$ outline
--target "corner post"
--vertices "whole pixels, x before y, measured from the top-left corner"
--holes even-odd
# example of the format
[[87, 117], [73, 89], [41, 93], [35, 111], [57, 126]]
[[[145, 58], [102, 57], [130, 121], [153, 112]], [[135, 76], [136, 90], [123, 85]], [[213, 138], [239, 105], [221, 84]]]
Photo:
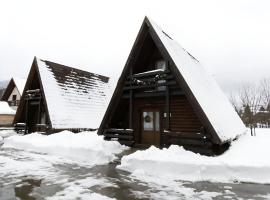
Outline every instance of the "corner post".
[[[133, 127], [133, 91], [134, 90], [130, 89], [129, 96], [129, 129], [132, 129]], [[133, 70], [131, 67], [130, 72], [130, 77], [133, 73]], [[133, 83], [130, 83], [130, 87], [132, 84]]]

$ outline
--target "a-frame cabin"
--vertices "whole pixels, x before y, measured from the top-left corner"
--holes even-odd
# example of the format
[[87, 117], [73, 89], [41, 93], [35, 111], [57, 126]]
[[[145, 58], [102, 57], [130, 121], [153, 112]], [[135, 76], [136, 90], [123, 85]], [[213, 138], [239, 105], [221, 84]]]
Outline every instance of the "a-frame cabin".
[[103, 134], [105, 139], [110, 140], [116, 140], [125, 145], [144, 144], [155, 145], [161, 147], [168, 146], [174, 144], [181, 145], [190, 150], [204, 154], [218, 154], [222, 152], [229, 146], [228, 144], [239, 135], [244, 133], [246, 129], [241, 120], [213, 78], [209, 75], [205, 71], [198, 61], [152, 21], [146, 17], [142, 25], [117, 85], [98, 132], [99, 134]]
[[107, 95], [109, 91], [109, 78], [104, 76], [88, 72], [48, 61], [34, 58], [23, 93], [20, 104], [14, 119], [14, 124], [17, 129], [25, 129], [25, 133], [29, 133], [39, 131], [48, 134], [63, 130], [70, 130], [75, 132], [83, 130], [96, 130], [99, 126], [105, 111], [108, 102]]
[[21, 78], [11, 78], [11, 79], [8, 84], [7, 87], [4, 92], [1, 98], [1, 101], [6, 101], [9, 105], [9, 106], [15, 110], [16, 110], [20, 102], [20, 100], [25, 84], [26, 80]]

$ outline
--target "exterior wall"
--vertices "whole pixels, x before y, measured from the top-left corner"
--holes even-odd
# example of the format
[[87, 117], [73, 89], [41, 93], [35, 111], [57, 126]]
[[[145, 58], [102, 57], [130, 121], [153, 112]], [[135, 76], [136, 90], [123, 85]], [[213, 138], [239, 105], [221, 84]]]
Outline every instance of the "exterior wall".
[[7, 125], [11, 125], [13, 123], [14, 115], [10, 115], [2, 114], [0, 116], [0, 126]]
[[[179, 132], [189, 134], [191, 138], [193, 135], [201, 132], [202, 124], [196, 115], [188, 101], [185, 96], [171, 96], [170, 105], [170, 125], [169, 130], [172, 132]], [[159, 109], [161, 118], [160, 121], [160, 129], [162, 133], [165, 123], [166, 118], [164, 117], [165, 107], [165, 102], [164, 98], [147, 98], [145, 99], [134, 99], [134, 109], [133, 116], [135, 135], [136, 142], [138, 143], [140, 140], [141, 127], [140, 110], [144, 108], [155, 108]]]
[[180, 96], [182, 97], [176, 97], [171, 100], [170, 105], [170, 111], [171, 115], [170, 122], [170, 129], [172, 132], [176, 132], [195, 133], [199, 133], [202, 126], [202, 124], [199, 120], [188, 101], [184, 96]]
[[[13, 101], [12, 96], [15, 95], [16, 95], [16, 100], [20, 100], [21, 96], [17, 88], [18, 87], [14, 87], [14, 88], [10, 95], [8, 99], [8, 103], [9, 102]], [[17, 107], [19, 106], [10, 106], [12, 109], [17, 110]]]

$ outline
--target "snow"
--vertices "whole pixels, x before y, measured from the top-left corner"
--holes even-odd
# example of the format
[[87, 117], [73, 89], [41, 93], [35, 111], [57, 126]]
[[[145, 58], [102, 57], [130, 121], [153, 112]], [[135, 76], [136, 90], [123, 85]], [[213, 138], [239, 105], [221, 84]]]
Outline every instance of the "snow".
[[201, 66], [199, 62], [184, 49], [175, 41], [168, 37], [157, 24], [148, 18], [153, 28], [157, 34], [165, 48], [168, 52], [175, 64], [197, 100], [205, 114], [208, 118], [212, 125], [222, 142], [225, 142], [233, 139], [245, 132], [245, 127], [243, 123], [232, 106], [229, 101], [216, 82], [212, 76], [207, 73], [205, 69]]
[[0, 137], [0, 144], [1, 146], [4, 142], [4, 139], [1, 135]]
[[68, 159], [75, 162], [85, 163], [87, 165], [91, 165], [104, 164], [108, 163], [112, 161], [116, 158], [115, 155], [119, 153], [128, 148], [119, 144], [118, 142], [104, 141], [103, 136], [99, 136], [94, 132], [82, 132], [75, 134], [71, 132], [67, 131], [64, 131], [47, 136], [37, 133], [30, 134], [26, 135], [17, 135], [6, 138], [3, 147], [5, 148], [9, 147], [31, 151], [39, 152], [61, 157]]
[[269, 157], [270, 151], [269, 140], [270, 142], [270, 129], [256, 129], [257, 136], [243, 135], [238, 140], [234, 141], [228, 151], [219, 156], [213, 157], [204, 156], [185, 150], [181, 147], [172, 145], [167, 149], [159, 149], [153, 146], [146, 150], [138, 151], [122, 158], [121, 165], [117, 168], [131, 172], [134, 175], [143, 174], [143, 176], [160, 177], [171, 180], [201, 181], [222, 182], [230, 183], [235, 182], [247, 182], [269, 184], [270, 182], [270, 161]]
[[135, 76], [142, 75], [146, 75], [150, 73], [159, 72], [163, 72], [166, 70], [164, 69], [155, 69], [157, 70], [152, 70], [140, 73], [134, 74], [132, 75]]
[[24, 87], [26, 83], [26, 79], [22, 78], [13, 78], [13, 79], [18, 90], [20, 94], [21, 95], [22, 95], [24, 88]]
[[46, 200], [73, 200], [78, 198], [79, 197], [84, 200], [94, 200], [92, 199], [99, 200], [112, 200], [115, 198], [111, 198], [95, 193], [90, 193], [89, 195], [89, 188], [93, 187], [98, 185], [100, 188], [111, 187], [116, 187], [112, 184], [110, 182], [109, 184], [107, 180], [103, 178], [97, 179], [90, 177], [88, 177], [83, 179], [70, 182], [63, 184], [64, 190], [56, 193], [56, 194], [51, 197], [47, 197]]
[[10, 107], [7, 102], [1, 101], [0, 102], [0, 114], [7, 115], [15, 115], [16, 111], [11, 108]]
[[[97, 129], [100, 124], [108, 104], [110, 93], [110, 88], [108, 83], [104, 82], [100, 79], [98, 75], [94, 74], [89, 75], [89, 77], [85, 76], [81, 76], [77, 74], [76, 70], [72, 70], [70, 73], [65, 76], [65, 84], [58, 81], [51, 67], [46, 64], [46, 62], [40, 59], [37, 59], [38, 68], [39, 70], [42, 83], [50, 117], [53, 128], [58, 129], [86, 128]], [[77, 81], [84, 79], [82, 82]]]
[[9, 137], [13, 135], [14, 135], [18, 134], [12, 129], [6, 130], [1, 130], [0, 128], [0, 136], [4, 138]]

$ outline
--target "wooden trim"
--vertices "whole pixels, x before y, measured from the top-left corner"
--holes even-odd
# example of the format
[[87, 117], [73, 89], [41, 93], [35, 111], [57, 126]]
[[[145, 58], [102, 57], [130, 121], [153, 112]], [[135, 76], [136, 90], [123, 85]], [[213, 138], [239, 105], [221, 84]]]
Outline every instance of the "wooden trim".
[[[142, 93], [137, 93], [133, 94], [133, 97], [136, 98], [140, 98], [155, 97], [165, 97], [166, 95], [166, 93], [164, 92], [144, 92]], [[168, 95], [173, 96], [180, 96], [184, 95], [183, 91], [181, 91], [177, 90], [179, 91], [174, 91], [170, 92], [170, 94]], [[127, 99], [129, 98], [129, 94], [126, 94], [122, 95], [122, 98]]]
[[128, 79], [139, 78], [151, 76], [156, 75], [161, 75], [170, 73], [170, 71], [168, 70], [164, 70], [166, 71], [152, 71], [148, 72], [146, 71], [145, 73], [141, 73], [135, 74], [128, 76]]
[[167, 86], [176, 85], [176, 81], [167, 81], [169, 82], [161, 83], [147, 85], [143, 85], [135, 86], [124, 87], [123, 90], [130, 90], [141, 89], [150, 88], [163, 86]]

